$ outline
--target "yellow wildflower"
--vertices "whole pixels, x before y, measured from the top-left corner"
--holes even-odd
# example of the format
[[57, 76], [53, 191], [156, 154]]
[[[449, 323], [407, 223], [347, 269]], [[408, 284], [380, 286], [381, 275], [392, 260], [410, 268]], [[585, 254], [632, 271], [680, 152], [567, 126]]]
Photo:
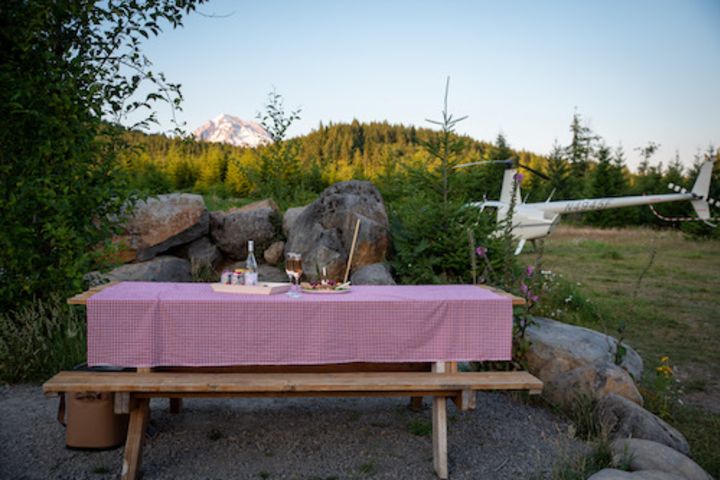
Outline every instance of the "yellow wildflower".
[[669, 362], [669, 357], [667, 356], [663, 356], [660, 358], [660, 362], [665, 363]]

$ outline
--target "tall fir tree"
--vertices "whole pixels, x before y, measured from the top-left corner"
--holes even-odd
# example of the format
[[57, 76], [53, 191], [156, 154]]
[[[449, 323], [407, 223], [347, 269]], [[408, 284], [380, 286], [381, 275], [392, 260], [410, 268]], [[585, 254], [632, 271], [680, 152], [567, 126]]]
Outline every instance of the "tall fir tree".
[[581, 116], [576, 110], [574, 113], [570, 128], [572, 134], [571, 143], [566, 148], [565, 154], [570, 166], [569, 183], [572, 195], [578, 197], [584, 196], [587, 192], [586, 189], [590, 172], [590, 159], [593, 153], [593, 142], [598, 139], [589, 127], [583, 123]]

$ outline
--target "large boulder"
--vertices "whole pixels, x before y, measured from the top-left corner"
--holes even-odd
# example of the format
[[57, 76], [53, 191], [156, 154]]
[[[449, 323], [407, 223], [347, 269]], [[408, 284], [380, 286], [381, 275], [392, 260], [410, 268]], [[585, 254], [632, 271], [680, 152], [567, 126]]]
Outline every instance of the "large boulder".
[[127, 217], [125, 224], [126, 233], [115, 238], [113, 242], [121, 246], [121, 251], [114, 259], [124, 261], [136, 260], [141, 261], [148, 260], [165, 251], [175, 246], [190, 242], [208, 233], [209, 216], [203, 200], [200, 195], [181, 193], [172, 193], [138, 201]]
[[648, 440], [664, 444], [686, 455], [690, 455], [690, 448], [686, 439], [680, 432], [655, 415], [627, 399], [615, 394], [609, 394], [599, 400], [596, 406], [595, 417], [605, 428], [611, 438], [636, 438]]
[[543, 396], [552, 403], [562, 407], [572, 407], [574, 402], [580, 397], [599, 399], [611, 393], [617, 394], [631, 401], [642, 405], [643, 399], [633, 380], [641, 376], [643, 367], [641, 358], [631, 347], [624, 345], [626, 353], [620, 366], [614, 365], [614, 355], [617, 342], [613, 337], [585, 328], [571, 325], [549, 319], [536, 317], [526, 331], [526, 337], [530, 343], [526, 356], [529, 371], [544, 382]]
[[395, 285], [395, 282], [387, 265], [383, 263], [376, 263], [362, 267], [353, 273], [351, 277], [351, 283], [354, 285]]
[[291, 230], [300, 214], [305, 210], [306, 206], [300, 207], [295, 207], [287, 209], [283, 216], [283, 232], [286, 238], [288, 237]]
[[540, 378], [544, 381], [543, 396], [554, 405], [566, 408], [572, 408], [577, 401], [585, 398], [598, 400], [609, 394], [616, 394], [640, 405], [644, 402], [640, 393], [629, 374], [621, 368], [613, 364], [605, 363], [603, 364], [589, 364], [554, 376], [548, 379]]
[[159, 256], [149, 261], [123, 265], [101, 276], [104, 282], [111, 281], [147, 281], [170, 282], [188, 282], [192, 280], [190, 261], [181, 258], [165, 255], [167, 256]]
[[263, 200], [245, 206], [241, 208], [235, 208], [226, 212], [218, 211], [210, 213], [210, 234], [213, 241], [220, 250], [235, 259], [242, 259], [247, 257], [248, 252], [247, 245], [249, 240], [253, 240], [255, 247], [255, 255], [258, 260], [262, 258], [264, 250], [269, 247], [278, 234], [280, 220], [278, 206], [271, 200]]
[[689, 458], [681, 453], [663, 444], [647, 440], [637, 439], [620, 439], [614, 441], [611, 446], [613, 454], [613, 460], [616, 465], [627, 463], [631, 471], [662, 471], [689, 480], [712, 480], [711, 476], [706, 473], [702, 468]]
[[[535, 317], [533, 324], [526, 329], [526, 337], [531, 343], [527, 356], [530, 370], [544, 380], [585, 365], [613, 363], [617, 342], [615, 338], [587, 328], [575, 326], [545, 318]], [[625, 343], [626, 352], [620, 366], [624, 369], [636, 380], [641, 378], [643, 367], [643, 361], [638, 353]]]
[[303, 256], [304, 270], [308, 278], [313, 281], [321, 269], [326, 267], [329, 277], [339, 278], [343, 277], [353, 238], [355, 226], [358, 219], [361, 223], [351, 270], [356, 271], [365, 266], [384, 261], [390, 243], [388, 219], [380, 192], [368, 181], [349, 181], [338, 183], [326, 189], [317, 200], [302, 210], [289, 228], [285, 252], [300, 252]]
[[656, 470], [644, 470], [632, 472], [608, 468], [606, 468], [597, 472], [586, 480], [685, 480], [684, 477]]

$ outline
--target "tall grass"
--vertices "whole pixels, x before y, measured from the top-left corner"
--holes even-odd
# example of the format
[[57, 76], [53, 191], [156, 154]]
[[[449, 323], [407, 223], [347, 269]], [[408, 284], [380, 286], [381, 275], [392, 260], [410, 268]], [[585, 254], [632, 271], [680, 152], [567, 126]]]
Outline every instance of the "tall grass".
[[66, 305], [64, 298], [54, 294], [46, 300], [38, 301], [17, 310], [0, 314], [0, 381], [12, 383], [43, 380], [60, 370], [70, 368], [86, 360], [86, 322], [83, 308]]

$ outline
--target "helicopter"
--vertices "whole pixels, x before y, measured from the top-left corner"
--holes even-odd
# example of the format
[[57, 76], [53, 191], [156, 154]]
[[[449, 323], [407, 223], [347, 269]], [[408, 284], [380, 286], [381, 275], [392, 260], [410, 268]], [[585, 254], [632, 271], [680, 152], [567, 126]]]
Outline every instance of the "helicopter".
[[559, 222], [562, 214], [575, 213], [678, 201], [685, 200], [690, 201], [697, 215], [693, 220], [700, 220], [712, 227], [717, 227], [711, 221], [710, 204], [720, 208], [720, 201], [708, 198], [714, 161], [708, 158], [701, 166], [696, 180], [691, 191], [671, 183], [667, 186], [676, 193], [652, 195], [590, 198], [572, 200], [552, 201], [552, 192], [547, 200], [543, 202], [527, 203], [522, 200], [519, 183], [522, 177], [518, 175], [518, 168], [523, 168], [548, 180], [546, 175], [520, 163], [514, 159], [473, 162], [457, 165], [457, 169], [485, 163], [497, 163], [504, 164], [506, 168], [504, 173], [500, 199], [496, 201], [486, 199], [480, 202], [473, 202], [466, 205], [478, 208], [482, 211], [486, 208], [496, 208], [498, 225], [506, 219], [512, 202], [513, 189], [515, 193], [514, 212], [512, 218], [512, 233], [519, 241], [515, 254], [519, 256], [528, 240], [534, 242], [550, 235]]

